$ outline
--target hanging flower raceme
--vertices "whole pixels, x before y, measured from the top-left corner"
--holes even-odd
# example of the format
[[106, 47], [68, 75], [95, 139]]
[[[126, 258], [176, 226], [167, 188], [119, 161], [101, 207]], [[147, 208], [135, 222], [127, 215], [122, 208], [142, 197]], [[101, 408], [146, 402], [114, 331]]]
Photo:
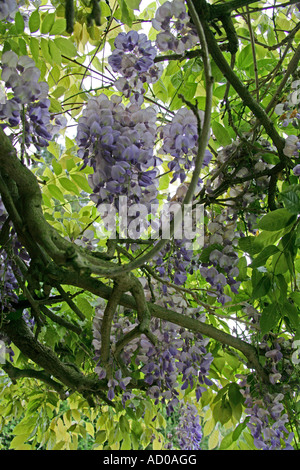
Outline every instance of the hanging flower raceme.
[[240, 382], [241, 392], [245, 399], [246, 413], [248, 417], [247, 427], [249, 428], [254, 439], [254, 444], [258, 449], [269, 450], [293, 450], [291, 443], [293, 439], [293, 433], [289, 433], [285, 426], [288, 421], [288, 417], [284, 410], [283, 402], [284, 396], [282, 393], [271, 393], [267, 391], [261, 391], [258, 383], [254, 390], [248, 385], [246, 377], [241, 376], [242, 381]]
[[120, 195], [127, 198], [128, 208], [133, 204], [143, 204], [150, 212], [151, 206], [156, 204], [158, 181], [156, 177], [158, 173], [156, 166], [161, 161], [153, 154], [156, 132], [156, 113], [153, 107], [142, 109], [136, 105], [124, 106], [120, 97], [114, 95], [109, 99], [102, 93], [100, 96], [90, 99], [79, 121], [76, 140], [79, 147], [78, 155], [83, 159], [85, 165], [93, 167], [94, 173], [90, 175], [89, 182], [93, 192], [91, 198], [101, 210], [100, 205], [110, 203], [119, 211]]
[[[48, 97], [49, 88], [46, 82], [39, 82], [40, 71], [35, 65], [34, 61], [27, 56], [18, 57], [16, 53], [12, 51], [8, 51], [2, 54], [1, 62], [2, 66], [2, 73], [1, 78], [4, 83], [4, 90], [0, 102], [0, 119], [4, 121], [3, 128], [8, 126], [12, 128], [21, 127], [22, 131], [18, 136], [18, 140], [21, 145], [28, 147], [33, 144], [37, 150], [48, 145], [57, 129], [51, 121], [51, 116], [49, 111], [50, 101]], [[6, 92], [12, 90], [13, 96], [9, 98]], [[65, 121], [62, 120], [60, 127], [65, 125]]]
[[[198, 151], [198, 125], [196, 116], [189, 108], [182, 108], [178, 111], [177, 111], [171, 122], [163, 126], [159, 130], [159, 135], [162, 140], [162, 146], [159, 153], [169, 154], [174, 157], [168, 164], [169, 169], [173, 172], [173, 177], [171, 183], [179, 178], [181, 182], [184, 182], [188, 173], [192, 171], [194, 167], [194, 161]], [[212, 154], [207, 149], [203, 161], [203, 166], [207, 166], [212, 158]], [[204, 111], [199, 111], [199, 118], [202, 123], [204, 116]]]
[[156, 38], [156, 46], [161, 52], [170, 50], [180, 54], [193, 47], [197, 44], [198, 38], [196, 30], [194, 26], [190, 21], [190, 18], [187, 12], [184, 2], [178, 0], [171, 1], [167, 1], [157, 9], [155, 17], [152, 21], [152, 26], [159, 32]]
[[195, 405], [188, 403], [187, 402], [185, 406], [183, 403], [180, 407], [179, 412], [180, 414], [178, 426], [176, 428], [176, 432], [180, 449], [185, 450], [199, 450], [202, 448], [200, 446], [202, 438], [202, 428], [199, 421], [199, 417], [197, 409]]
[[162, 66], [154, 64], [154, 58], [156, 57], [157, 51], [145, 34], [139, 34], [135, 31], [131, 31], [127, 33], [122, 32], [116, 38], [114, 42], [115, 48], [112, 53], [108, 58], [108, 62], [114, 71], [122, 76], [114, 82], [117, 89], [123, 93], [125, 97], [129, 98], [132, 103], [143, 104], [143, 95], [145, 92], [144, 83], [153, 83], [157, 81], [162, 72]]
[[[178, 396], [179, 378], [182, 383], [181, 389], [186, 390], [189, 386], [195, 389], [196, 399], [199, 400], [202, 394], [212, 382], [207, 378], [213, 357], [211, 353], [207, 351], [208, 338], [203, 338], [201, 334], [195, 335], [178, 326], [166, 321], [162, 325], [160, 320], [153, 319], [150, 325], [151, 331], [158, 340], [157, 345], [153, 344], [144, 334], [127, 343], [120, 355], [122, 362], [128, 371], [135, 372], [137, 367], [144, 376], [144, 380], [148, 387], [147, 394], [155, 400], [156, 404], [161, 403], [166, 405], [167, 414], [171, 414], [179, 404]], [[131, 384], [130, 377], [122, 377], [117, 364], [112, 361], [110, 365], [112, 378], [108, 381], [108, 398], [113, 399], [116, 390], [121, 393], [123, 401], [134, 397], [134, 392], [126, 389], [127, 385]], [[105, 378], [107, 374], [101, 362], [101, 329], [103, 318], [104, 305], [96, 308], [96, 314], [93, 321], [93, 345], [95, 349], [96, 372], [100, 380]], [[128, 315], [124, 316], [120, 313], [113, 318], [111, 333], [111, 347], [114, 352], [118, 340], [138, 326], [137, 320]], [[200, 316], [199, 321], [205, 321], [205, 317]]]

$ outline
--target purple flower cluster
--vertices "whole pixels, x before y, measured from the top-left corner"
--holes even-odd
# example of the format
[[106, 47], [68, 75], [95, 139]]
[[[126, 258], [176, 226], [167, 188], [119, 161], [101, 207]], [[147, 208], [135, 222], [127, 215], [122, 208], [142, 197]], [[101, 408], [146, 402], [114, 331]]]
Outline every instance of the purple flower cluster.
[[136, 105], [124, 106], [120, 97], [114, 95], [110, 99], [102, 94], [100, 96], [90, 99], [79, 121], [76, 140], [79, 147], [78, 154], [84, 161], [84, 166], [88, 165], [94, 168], [94, 173], [90, 175], [89, 182], [93, 192], [91, 198], [98, 206], [103, 203], [113, 204], [119, 211], [119, 196], [127, 196], [128, 206], [135, 203], [142, 203], [147, 207], [156, 202], [158, 182], [155, 178], [157, 174], [156, 164], [160, 161], [153, 153], [156, 131], [156, 113], [152, 107], [142, 109]]
[[[198, 132], [197, 119], [193, 112], [187, 108], [181, 108], [175, 115], [171, 122], [161, 127], [158, 131], [159, 135], [163, 142], [160, 153], [169, 154], [174, 157], [168, 164], [169, 169], [173, 172], [173, 178], [171, 183], [179, 178], [181, 182], [185, 181], [187, 174], [193, 170], [194, 160], [198, 151]], [[203, 163], [203, 166], [207, 166], [212, 158], [212, 155], [207, 149]], [[199, 111], [199, 117], [200, 121], [203, 121], [203, 111]]]
[[49, 142], [52, 138], [54, 128], [50, 121], [51, 117], [49, 111], [50, 102], [48, 98], [48, 86], [46, 82], [39, 82], [40, 71], [35, 65], [34, 61], [27, 56], [18, 57], [16, 53], [12, 51], [8, 51], [3, 54], [1, 59], [2, 67], [2, 73], [1, 78], [8, 90], [12, 89], [13, 97], [8, 97], [9, 95], [0, 101], [0, 118], [8, 123], [1, 125], [5, 128], [7, 124], [13, 128], [21, 126], [23, 130], [18, 136], [18, 140], [21, 145], [28, 147], [33, 144], [38, 151], [42, 147], [48, 146]]
[[[148, 395], [155, 400], [156, 404], [161, 403], [166, 404], [167, 414], [172, 413], [179, 403], [177, 390], [181, 383], [181, 389], [186, 390], [189, 386], [195, 390], [197, 400], [199, 400], [202, 394], [211, 383], [207, 376], [213, 357], [206, 349], [209, 339], [203, 338], [200, 334], [195, 335], [178, 326], [168, 322], [162, 322], [154, 318], [151, 323], [151, 331], [159, 342], [154, 346], [144, 334], [128, 343], [124, 348], [121, 354], [121, 359], [128, 372], [135, 372], [137, 367], [144, 376], [144, 380], [148, 387]], [[101, 327], [103, 315], [102, 305], [96, 312], [93, 322], [93, 343], [95, 351], [95, 360], [97, 364], [95, 370], [101, 380], [107, 376], [101, 362]], [[113, 351], [117, 342], [123, 335], [130, 332], [137, 324], [135, 319], [119, 315], [112, 324], [111, 339], [111, 347]], [[116, 365], [115, 377], [108, 382], [110, 398], [114, 397], [116, 386], [122, 394], [123, 402], [132, 397], [133, 393], [126, 390], [126, 385], [131, 381], [129, 376], [124, 378]]]
[[181, 450], [201, 450], [200, 446], [202, 437], [202, 428], [199, 421], [199, 417], [198, 412], [196, 406], [190, 403], [186, 403], [181, 405], [179, 411], [180, 415], [178, 424], [176, 428], [176, 433], [178, 441], [179, 446]]
[[156, 46], [161, 51], [168, 51], [170, 50], [180, 54], [193, 47], [198, 43], [198, 37], [194, 25], [190, 23], [190, 18], [187, 12], [184, 2], [180, 0], [173, 0], [173, 2], [167, 1], [157, 9], [155, 17], [152, 21], [152, 25], [156, 30], [161, 31], [157, 34], [156, 41]]
[[238, 234], [236, 230], [236, 221], [224, 212], [216, 216], [208, 225], [208, 233], [205, 238], [205, 247], [216, 245], [216, 248], [211, 251], [209, 255], [209, 261], [201, 264], [200, 273], [212, 287], [213, 291], [212, 295], [216, 295], [219, 302], [223, 305], [227, 302], [232, 301], [231, 297], [224, 293], [225, 286], [229, 285], [233, 293], [238, 293], [240, 283], [234, 279], [239, 275], [239, 270], [237, 266], [239, 259], [234, 247], [234, 243]]
[[287, 414], [283, 413], [284, 409], [282, 402], [285, 396], [281, 393], [271, 393], [267, 391], [262, 391], [258, 385], [255, 393], [251, 388], [247, 382], [246, 377], [241, 376], [242, 380], [240, 383], [241, 391], [245, 399], [246, 411], [248, 418], [247, 425], [254, 439], [254, 444], [258, 449], [269, 450], [294, 450], [290, 443], [293, 439], [293, 433], [289, 433], [285, 425], [288, 420]]
[[211, 354], [207, 352], [206, 347], [209, 341], [200, 335], [195, 335], [179, 327], [168, 322], [164, 322], [163, 328], [158, 320], [153, 321], [152, 332], [158, 338], [159, 344], [155, 346], [146, 338], [141, 340], [139, 351], [136, 357], [136, 363], [145, 363], [141, 370], [145, 375], [145, 381], [150, 387], [148, 392], [150, 397], [154, 399], [156, 404], [161, 403], [166, 404], [166, 410], [168, 414], [172, 413], [179, 402], [177, 389], [179, 385], [178, 381], [182, 382], [181, 389], [185, 391], [188, 387], [195, 388], [196, 397], [198, 401], [205, 390], [205, 385], [211, 385], [211, 381], [207, 377], [208, 372], [213, 358]]
[[153, 83], [157, 81], [162, 71], [161, 67], [154, 64], [154, 58], [156, 57], [157, 51], [145, 34], [139, 34], [134, 30], [127, 33], [121, 32], [116, 38], [114, 43], [115, 47], [112, 53], [108, 58], [108, 62], [114, 72], [118, 73], [123, 77], [116, 80], [115, 85], [117, 89], [123, 93], [125, 97], [129, 98], [132, 103], [143, 104], [143, 95], [145, 92], [144, 83]]
[[10, 20], [14, 18], [15, 14], [18, 10], [18, 6], [16, 0], [0, 0], [0, 21], [7, 20], [5, 21]]
[[[283, 338], [271, 339], [265, 336], [259, 346], [262, 351], [265, 350], [266, 363], [264, 367], [269, 374], [270, 386], [258, 382], [250, 385], [247, 381], [247, 376], [237, 376], [242, 379], [240, 383], [241, 392], [245, 398], [245, 411], [248, 415], [249, 420], [247, 424], [254, 439], [255, 446], [259, 449], [281, 450], [282, 448], [286, 450], [293, 450], [291, 443], [295, 434], [289, 432], [285, 425], [289, 420], [283, 404], [284, 396], [290, 386], [282, 380], [282, 375], [279, 369], [283, 358], [283, 354], [281, 348], [281, 343], [284, 342]], [[288, 374], [292, 373], [292, 368], [285, 364], [284, 372]]]
[[[160, 277], [165, 280], [180, 286], [186, 282], [187, 278], [187, 273], [193, 269], [191, 263], [193, 254], [193, 250], [189, 248], [190, 241], [183, 238], [184, 239], [175, 239], [167, 243], [161, 251], [157, 255], [153, 257], [151, 264]], [[166, 294], [166, 287], [164, 284], [163, 289]]]

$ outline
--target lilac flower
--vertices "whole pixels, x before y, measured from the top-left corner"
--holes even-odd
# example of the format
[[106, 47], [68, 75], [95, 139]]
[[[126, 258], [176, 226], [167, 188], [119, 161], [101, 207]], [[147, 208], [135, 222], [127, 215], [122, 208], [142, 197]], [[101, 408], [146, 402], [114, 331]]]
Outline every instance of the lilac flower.
[[20, 133], [19, 142], [27, 147], [33, 144], [38, 151], [42, 147], [47, 146], [58, 126], [57, 121], [55, 129], [51, 122], [51, 117], [49, 111], [50, 102], [47, 98], [48, 94], [48, 85], [44, 82], [39, 82], [40, 71], [35, 65], [34, 60], [26, 56], [18, 57], [16, 53], [12, 51], [7, 51], [2, 54], [2, 78], [7, 89], [11, 89], [13, 94], [12, 98], [4, 100], [0, 105], [0, 119], [7, 121], [9, 126], [15, 127], [22, 123], [24, 132]]
[[[113, 203], [118, 210], [119, 196], [123, 194], [127, 196], [129, 207], [133, 203], [141, 203], [151, 210], [151, 205], [156, 201], [158, 184], [156, 167], [160, 160], [155, 156], [153, 151], [155, 143], [156, 129], [156, 113], [152, 107], [141, 109], [136, 105], [129, 105], [125, 107], [121, 102], [121, 98], [113, 95], [110, 99], [103, 95], [90, 99], [79, 121], [76, 140], [78, 144], [78, 155], [83, 158], [84, 166], [89, 165], [94, 168], [94, 174], [90, 175], [89, 182], [93, 192], [91, 198], [99, 207], [103, 203]], [[134, 36], [131, 36], [130, 44], [134, 45]], [[133, 218], [128, 217], [128, 226]], [[145, 219], [143, 223], [148, 223]]]
[[199, 450], [202, 448], [200, 446], [202, 438], [202, 429], [199, 421], [199, 417], [197, 409], [194, 405], [188, 403], [185, 405], [181, 405], [179, 412], [180, 414], [178, 426], [176, 428], [176, 432], [180, 449], [183, 450]]
[[294, 135], [289, 135], [286, 140], [285, 142], [285, 146], [283, 150], [284, 154], [287, 156], [291, 157], [295, 156], [299, 156], [300, 148], [300, 141], [298, 137]]
[[293, 171], [296, 176], [300, 176], [300, 164], [296, 165], [293, 169]]
[[[198, 135], [197, 120], [193, 112], [187, 108], [181, 108], [173, 118], [171, 123], [165, 125], [159, 129], [159, 134], [162, 140], [162, 146], [159, 153], [165, 154], [169, 154], [175, 158], [169, 162], [168, 167], [173, 173], [173, 179], [170, 181], [173, 182], [180, 177], [182, 183], [185, 179], [186, 173], [193, 170], [195, 158], [197, 156], [198, 148]], [[207, 149], [206, 151], [203, 166], [208, 165], [212, 157], [211, 153]], [[203, 120], [203, 112], [199, 110], [199, 116], [200, 120]]]
[[131, 102], [139, 105], [143, 103], [144, 83], [152, 83], [157, 80], [162, 71], [160, 66], [154, 65], [154, 58], [156, 57], [157, 51], [145, 34], [140, 34], [135, 31], [130, 31], [127, 33], [121, 32], [116, 38], [114, 43], [115, 47], [112, 53], [108, 58], [108, 62], [114, 72], [118, 73], [123, 77], [115, 80], [115, 85], [118, 90], [123, 92], [124, 96], [130, 98]]
[[12, 21], [14, 17], [16, 12], [18, 11], [18, 6], [16, 1], [14, 0], [1, 0], [0, 3], [0, 21], [6, 20], [7, 21]]
[[[196, 386], [195, 393], [198, 401], [206, 389], [205, 385], [211, 384], [207, 376], [213, 357], [207, 350], [208, 339], [203, 337], [199, 334], [195, 336], [179, 326], [166, 322], [161, 323], [157, 318], [151, 322], [151, 332], [157, 337], [158, 343], [154, 346], [144, 334], [127, 344], [121, 354], [122, 361], [128, 370], [139, 368], [140, 373], [144, 375], [144, 381], [148, 386], [147, 394], [158, 403], [165, 404], [167, 413], [172, 413], [178, 404], [178, 381], [187, 382], [187, 386]], [[101, 365], [101, 329], [104, 306], [97, 308], [93, 324], [93, 343], [95, 350], [96, 371], [100, 379], [106, 378]], [[128, 393], [127, 386], [132, 377], [122, 377], [121, 371], [117, 368], [108, 382], [109, 397], [114, 397], [116, 393], [121, 394], [125, 401], [128, 399]], [[122, 336], [137, 326], [137, 318], [132, 319], [118, 315], [112, 323], [111, 341], [113, 345], [121, 335]]]
[[156, 40], [156, 44], [159, 50], [164, 51], [172, 50], [177, 53], [182, 53], [196, 45], [198, 41], [197, 34], [194, 25], [190, 23], [190, 19], [187, 13], [185, 5], [182, 1], [178, 0], [171, 1], [173, 2], [167, 1], [157, 9], [155, 17], [152, 21], [152, 27], [159, 31]]
[[275, 363], [281, 360], [283, 356], [279, 349], [280, 348], [275, 348], [277, 349], [270, 350], [265, 353], [265, 355], [267, 358], [271, 358]]
[[293, 433], [289, 433], [285, 425], [288, 420], [288, 416], [284, 411], [284, 406], [282, 402], [285, 394], [274, 391], [279, 386], [278, 382], [282, 377], [276, 368], [277, 363], [280, 362], [283, 356], [280, 350], [279, 342], [275, 343], [275, 347], [271, 349], [266, 341], [260, 344], [262, 349], [267, 349], [265, 355], [268, 360], [265, 366], [267, 370], [269, 366], [269, 362], [271, 362], [271, 371], [269, 378], [272, 388], [270, 393], [268, 386], [258, 382], [250, 387], [245, 377], [239, 377], [243, 379], [240, 383], [241, 392], [245, 399], [246, 411], [249, 420], [247, 425], [250, 430], [253, 437], [255, 446], [259, 449], [279, 450], [284, 449], [292, 450], [291, 442], [293, 438]]

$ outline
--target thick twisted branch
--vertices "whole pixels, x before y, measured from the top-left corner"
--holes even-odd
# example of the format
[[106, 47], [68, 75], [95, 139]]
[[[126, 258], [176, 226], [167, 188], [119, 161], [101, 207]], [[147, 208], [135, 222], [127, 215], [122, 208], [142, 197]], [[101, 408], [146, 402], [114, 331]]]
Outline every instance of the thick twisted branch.
[[[146, 302], [147, 306], [152, 317], [158, 318], [173, 323], [196, 333], [200, 333], [215, 340], [240, 351], [247, 359], [250, 367], [255, 369], [262, 379], [268, 381], [268, 377], [259, 361], [256, 350], [253, 346], [238, 338], [214, 327], [206, 323], [201, 322], [195, 319], [166, 308], [162, 307], [150, 302]], [[66, 283], [86, 290], [102, 298], [109, 300], [112, 294], [112, 288], [105, 284], [100, 280], [93, 277], [85, 276], [78, 276], [75, 272], [63, 271], [60, 275], [58, 271], [51, 276], [63, 276]], [[137, 311], [137, 306], [136, 301], [133, 296], [126, 294], [122, 294], [118, 303], [127, 308]]]
[[61, 399], [65, 399], [66, 395], [64, 389], [62, 385], [51, 378], [48, 374], [43, 371], [32, 369], [20, 369], [13, 366], [8, 361], [0, 367], [5, 371], [14, 384], [19, 378], [33, 378], [41, 381], [45, 383], [60, 394]]

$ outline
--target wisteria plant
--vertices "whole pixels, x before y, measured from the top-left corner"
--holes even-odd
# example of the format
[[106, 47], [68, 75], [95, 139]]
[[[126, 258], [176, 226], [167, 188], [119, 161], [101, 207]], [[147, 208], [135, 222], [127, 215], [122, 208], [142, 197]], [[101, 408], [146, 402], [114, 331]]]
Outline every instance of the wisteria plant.
[[[187, 450], [293, 450], [299, 448], [299, 400], [300, 296], [299, 285], [300, 143], [300, 73], [300, 3], [294, 0], [166, 1], [27, 0], [0, 2], [0, 353], [0, 449]], [[13, 437], [8, 437], [8, 427], [14, 422]]]

